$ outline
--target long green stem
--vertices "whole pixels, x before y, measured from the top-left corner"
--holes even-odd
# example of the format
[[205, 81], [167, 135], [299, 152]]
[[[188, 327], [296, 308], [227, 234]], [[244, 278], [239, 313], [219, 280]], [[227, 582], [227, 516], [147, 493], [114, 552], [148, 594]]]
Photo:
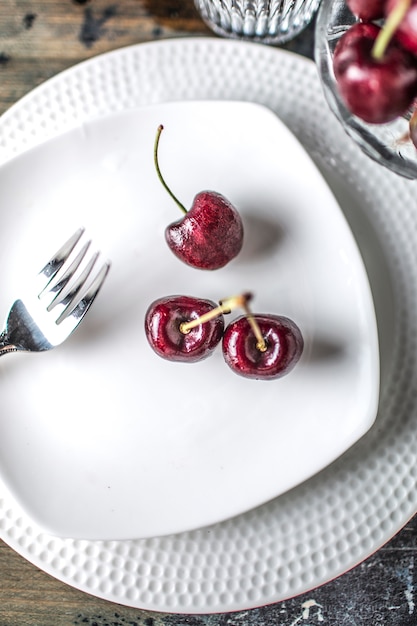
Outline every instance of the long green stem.
[[163, 177], [159, 167], [158, 158], [158, 150], [160, 137], [163, 129], [163, 125], [159, 125], [158, 127], [154, 145], [154, 161], [156, 170], [160, 181], [163, 186], [168, 193], [184, 214], [186, 214], [187, 210], [184, 206], [173, 193], [166, 183]]
[[375, 41], [372, 51], [373, 58], [380, 60], [382, 59], [385, 53], [386, 49], [390, 42], [398, 27], [401, 23], [407, 12], [411, 4], [411, 0], [399, 0], [388, 16], [382, 28]]

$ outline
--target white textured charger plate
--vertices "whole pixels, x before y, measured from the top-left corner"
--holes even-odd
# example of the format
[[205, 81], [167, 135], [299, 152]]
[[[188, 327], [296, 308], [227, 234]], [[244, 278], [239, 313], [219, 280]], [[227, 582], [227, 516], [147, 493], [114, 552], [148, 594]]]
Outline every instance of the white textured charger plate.
[[182, 39], [136, 46], [101, 56], [59, 75], [24, 98], [0, 119], [0, 146], [3, 160], [55, 134], [98, 116], [156, 102], [198, 99], [250, 100], [271, 107], [298, 136], [330, 182], [358, 240], [371, 281], [380, 334], [381, 362], [381, 386], [380, 407], [375, 426], [335, 463], [295, 489], [250, 512], [208, 528], [161, 538], [125, 541], [99, 542], [55, 538], [43, 532], [21, 510], [6, 488], [1, 500], [0, 536], [26, 558], [59, 579], [95, 595], [140, 608], [183, 613], [203, 613], [238, 610], [279, 601], [330, 580], [367, 557], [397, 532], [417, 510], [417, 397], [415, 393], [417, 322], [416, 268], [417, 264], [416, 192], [413, 184], [391, 175], [364, 156], [345, 135], [326, 107], [313, 63], [294, 55], [264, 46], [216, 39]]
[[[12, 268], [2, 277], [2, 301], [13, 303], [30, 267], [43, 267], [45, 252], [83, 224], [112, 262], [112, 270], [97, 304], [75, 336], [43, 358], [17, 355], [1, 362], [3, 419], [0, 423], [0, 475], [26, 511], [48, 532], [65, 537], [108, 540], [152, 537], [186, 531], [222, 521], [266, 502], [312, 476], [348, 449], [368, 430], [376, 418], [379, 390], [379, 352], [374, 309], [367, 276], [352, 233], [324, 179], [297, 140], [268, 108], [247, 102], [201, 101], [152, 105], [89, 122], [18, 157], [0, 168], [0, 206], [8, 208], [2, 215], [0, 266]], [[155, 355], [148, 345], [143, 327], [146, 309], [157, 298], [175, 293], [217, 299], [247, 290], [254, 292], [253, 310], [286, 315], [300, 325], [305, 345], [302, 360], [289, 376], [269, 384], [236, 376], [223, 362], [220, 346], [208, 360], [191, 366], [169, 362]], [[161, 167], [187, 207], [200, 189], [218, 189], [238, 207], [245, 225], [244, 246], [238, 257], [219, 272], [198, 272], [176, 259], [166, 245], [163, 227], [182, 215], [157, 178], [153, 161], [154, 137], [160, 122], [165, 126], [160, 153]]]

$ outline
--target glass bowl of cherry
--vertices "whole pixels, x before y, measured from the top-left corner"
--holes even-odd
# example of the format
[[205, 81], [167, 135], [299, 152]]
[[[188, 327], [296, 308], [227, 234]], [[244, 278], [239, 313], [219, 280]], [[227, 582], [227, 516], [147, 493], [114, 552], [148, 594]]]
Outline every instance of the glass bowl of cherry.
[[327, 103], [346, 131], [367, 155], [397, 174], [410, 179], [417, 179], [417, 111], [417, 68], [417, 0], [328, 0], [322, 3], [317, 17], [315, 39], [315, 58]]

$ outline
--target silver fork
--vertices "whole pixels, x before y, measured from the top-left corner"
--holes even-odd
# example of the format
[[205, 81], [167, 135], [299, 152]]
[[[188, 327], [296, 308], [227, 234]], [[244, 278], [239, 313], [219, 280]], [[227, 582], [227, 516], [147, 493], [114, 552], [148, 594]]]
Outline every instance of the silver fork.
[[88, 261], [86, 255], [92, 241], [80, 243], [85, 229], [79, 228], [48, 262], [28, 286], [21, 298], [15, 301], [8, 314], [3, 331], [0, 334], [0, 356], [10, 352], [22, 351], [31, 352], [39, 352], [51, 349], [61, 344], [75, 329], [83, 319], [101, 288], [110, 268], [110, 262], [105, 262], [95, 274], [93, 272], [99, 253], [94, 253]]

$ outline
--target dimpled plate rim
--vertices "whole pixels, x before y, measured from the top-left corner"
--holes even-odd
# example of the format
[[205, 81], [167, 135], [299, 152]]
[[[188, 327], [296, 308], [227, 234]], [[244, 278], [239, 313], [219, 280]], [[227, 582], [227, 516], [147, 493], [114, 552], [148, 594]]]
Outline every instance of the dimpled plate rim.
[[[80, 64], [44, 83], [13, 106], [0, 120], [0, 158], [4, 160], [48, 138], [98, 116], [157, 102], [210, 98], [254, 101], [273, 109], [301, 141], [331, 185], [344, 210], [356, 204], [361, 208], [349, 215], [374, 289], [381, 287], [372, 261], [383, 261], [392, 280], [395, 312], [380, 328], [389, 327], [391, 360], [382, 358], [380, 410], [374, 428], [334, 464], [295, 489], [265, 505], [213, 527], [162, 538], [116, 542], [93, 542], [56, 538], [41, 532], [22, 512], [6, 489], [0, 501], [2, 539], [35, 565], [68, 584], [102, 598], [133, 607], [173, 613], [211, 613], [237, 611], [281, 601], [323, 584], [359, 563], [387, 542], [417, 511], [417, 420], [410, 419], [417, 411], [413, 387], [416, 371], [415, 349], [417, 317], [416, 270], [417, 264], [415, 188], [373, 163], [349, 140], [325, 104], [314, 64], [294, 54], [260, 45], [219, 39], [191, 38], [143, 44], [108, 53]], [[375, 248], [367, 249], [354, 220], [363, 221], [374, 238]], [[382, 357], [387, 353], [385, 335], [381, 350]], [[378, 292], [374, 296], [378, 316]], [[309, 116], [304, 105], [307, 98]]]

